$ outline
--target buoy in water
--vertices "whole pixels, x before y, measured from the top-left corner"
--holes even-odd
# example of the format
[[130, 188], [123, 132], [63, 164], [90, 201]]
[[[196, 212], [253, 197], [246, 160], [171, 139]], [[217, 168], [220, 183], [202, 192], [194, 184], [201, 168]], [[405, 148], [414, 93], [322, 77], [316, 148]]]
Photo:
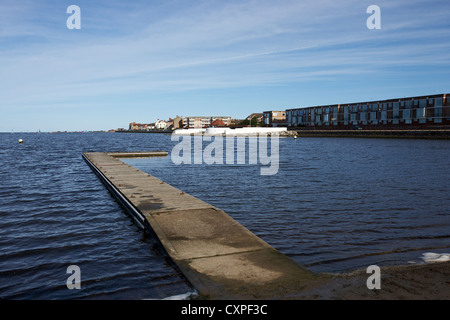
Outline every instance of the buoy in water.
[[23, 142], [23, 141], [24, 140], [20, 139], [18, 140], [21, 145]]

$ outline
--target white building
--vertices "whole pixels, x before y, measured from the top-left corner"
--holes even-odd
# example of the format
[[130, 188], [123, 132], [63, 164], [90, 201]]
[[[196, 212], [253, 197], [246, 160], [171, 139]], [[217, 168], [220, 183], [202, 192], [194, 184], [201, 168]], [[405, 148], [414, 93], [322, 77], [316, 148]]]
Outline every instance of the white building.
[[163, 120], [157, 120], [157, 122], [155, 124], [155, 128], [158, 129], [163, 130], [167, 129], [167, 122]]
[[231, 117], [227, 116], [189, 116], [183, 118], [183, 126], [189, 128], [205, 128], [209, 127], [211, 123], [218, 119], [219, 119], [224, 122], [225, 125], [230, 125], [231, 123]]

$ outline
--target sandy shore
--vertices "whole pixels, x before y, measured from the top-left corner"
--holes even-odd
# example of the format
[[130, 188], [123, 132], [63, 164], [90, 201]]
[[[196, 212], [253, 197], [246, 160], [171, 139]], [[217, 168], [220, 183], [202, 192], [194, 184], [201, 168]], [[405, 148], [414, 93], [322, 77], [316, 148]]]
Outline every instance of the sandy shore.
[[326, 279], [320, 281], [320, 283], [311, 283], [311, 287], [300, 293], [285, 298], [294, 299], [333, 300], [446, 300], [450, 299], [450, 262], [438, 262], [434, 263], [429, 263], [400, 266], [381, 267], [381, 288], [371, 290], [367, 288], [366, 282], [370, 274], [366, 274], [366, 270], [360, 270], [345, 274], [326, 274]]
[[[266, 284], [257, 291], [248, 289], [244, 286], [236, 289], [228, 295], [224, 294], [222, 299], [250, 300], [376, 300], [450, 300], [450, 261], [444, 262], [425, 263], [397, 266], [380, 267], [381, 271], [381, 284], [380, 289], [368, 289], [367, 281], [371, 274], [366, 273], [366, 269], [341, 274], [323, 273], [315, 274], [314, 278], [309, 280], [293, 278], [291, 282], [285, 283], [275, 282]], [[210, 297], [196, 296], [191, 298], [195, 300], [209, 300]]]

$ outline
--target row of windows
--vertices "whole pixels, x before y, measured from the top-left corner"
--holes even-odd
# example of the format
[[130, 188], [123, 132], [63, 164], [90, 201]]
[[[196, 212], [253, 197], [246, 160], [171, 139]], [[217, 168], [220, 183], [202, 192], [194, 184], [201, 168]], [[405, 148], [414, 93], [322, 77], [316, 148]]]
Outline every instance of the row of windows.
[[[351, 115], [350, 119], [338, 120], [332, 118], [317, 116], [313, 119], [307, 119], [303, 120], [299, 117], [293, 120], [291, 124], [295, 126], [298, 125], [311, 125], [334, 124], [332, 125], [343, 124], [345, 125], [350, 124], [369, 124], [367, 123], [376, 124], [384, 124], [388, 123], [399, 124], [399, 121], [406, 124], [416, 122], [421, 123], [432, 122], [437, 123], [441, 123], [445, 117], [431, 117], [409, 118], [406, 117], [402, 118], [389, 118], [385, 116], [378, 118], [374, 118], [372, 117], [368, 118], [364, 116], [357, 118], [355, 113]], [[448, 117], [447, 120], [450, 120]]]
[[294, 116], [288, 113], [288, 122], [295, 118], [302, 119], [311, 119], [323, 117], [324, 121], [335, 120], [340, 120], [338, 119], [348, 120], [349, 116], [352, 120], [353, 119], [359, 116], [359, 119], [365, 120], [369, 118], [372, 120], [380, 119], [382, 120], [387, 119], [388, 115], [395, 119], [404, 118], [404, 119], [415, 118], [424, 118], [428, 116], [439, 117], [443, 116], [443, 109], [449, 109], [450, 107], [435, 107], [431, 108], [402, 109], [395, 109], [387, 111], [354, 112], [349, 112], [346, 109], [342, 114], [337, 112], [321, 114], [312, 112], [307, 114]]
[[214, 121], [218, 119], [219, 119], [227, 123], [232, 118], [222, 117], [203, 118], [195, 118], [191, 117], [189, 118], [184, 118], [183, 121], [184, 124], [192, 123], [196, 123], [200, 122], [204, 124], [209, 124]]
[[316, 121], [317, 122], [322, 121], [326, 122], [335, 121], [345, 121], [352, 120], [350, 121], [359, 120], [365, 121], [370, 120], [381, 120], [404, 119], [412, 119], [416, 120], [423, 119], [444, 119], [442, 118], [450, 119], [450, 117], [446, 117], [441, 115], [429, 116], [423, 115], [425, 114], [418, 115], [414, 117], [407, 113], [403, 114], [403, 116], [396, 116], [388, 117], [386, 113], [381, 113], [381, 116], [371, 113], [370, 114], [364, 113], [360, 114], [352, 113], [349, 117], [345, 117], [342, 119], [338, 119], [334, 117], [330, 117], [329, 115], [318, 115], [314, 117], [306, 117], [298, 116], [293, 118], [291, 122], [295, 122], [299, 123], [304, 122], [312, 122]]
[[393, 102], [380, 103], [364, 104], [348, 105], [340, 106], [318, 107], [314, 107], [294, 110], [287, 110], [287, 115], [301, 115], [309, 113], [315, 113], [319, 114], [326, 113], [331, 113], [342, 112], [339, 110], [343, 110], [344, 112], [373, 111], [379, 111], [391, 109], [395, 110], [401, 109], [428, 108], [442, 107], [443, 99], [441, 98], [434, 99], [424, 99], [407, 101]]
[[423, 117], [427, 114], [434, 114], [434, 116], [441, 116], [444, 109], [450, 109], [450, 107], [446, 106], [444, 107], [440, 106], [436, 106], [431, 108], [423, 108], [401, 109], [395, 108], [391, 110], [387, 110], [375, 111], [364, 112], [352, 111], [344, 107], [342, 112], [332, 111], [331, 113], [327, 112], [315, 112], [312, 109], [311, 112], [294, 112], [288, 114], [288, 119], [296, 116], [313, 117], [316, 115], [331, 116], [336, 119], [338, 116], [342, 116], [346, 117], [350, 114], [358, 114], [362, 115], [369, 114], [373, 116], [380, 114], [383, 115], [383, 114], [392, 113], [393, 115], [398, 117], [400, 113], [409, 118], [413, 114], [417, 115], [417, 117]]

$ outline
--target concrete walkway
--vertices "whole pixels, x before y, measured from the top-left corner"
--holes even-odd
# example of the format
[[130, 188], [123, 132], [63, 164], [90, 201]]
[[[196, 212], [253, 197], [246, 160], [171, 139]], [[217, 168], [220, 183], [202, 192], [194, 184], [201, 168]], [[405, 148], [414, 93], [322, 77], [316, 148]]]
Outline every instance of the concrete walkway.
[[149, 152], [145, 153], [83, 153], [83, 157], [119, 201], [144, 227], [155, 235], [170, 259], [198, 292], [201, 298], [218, 299], [278, 299], [293, 296], [321, 281], [322, 277], [309, 271], [275, 249], [233, 219], [223, 211], [119, 160], [118, 158], [135, 157], [163, 156], [168, 154], [164, 152]]

